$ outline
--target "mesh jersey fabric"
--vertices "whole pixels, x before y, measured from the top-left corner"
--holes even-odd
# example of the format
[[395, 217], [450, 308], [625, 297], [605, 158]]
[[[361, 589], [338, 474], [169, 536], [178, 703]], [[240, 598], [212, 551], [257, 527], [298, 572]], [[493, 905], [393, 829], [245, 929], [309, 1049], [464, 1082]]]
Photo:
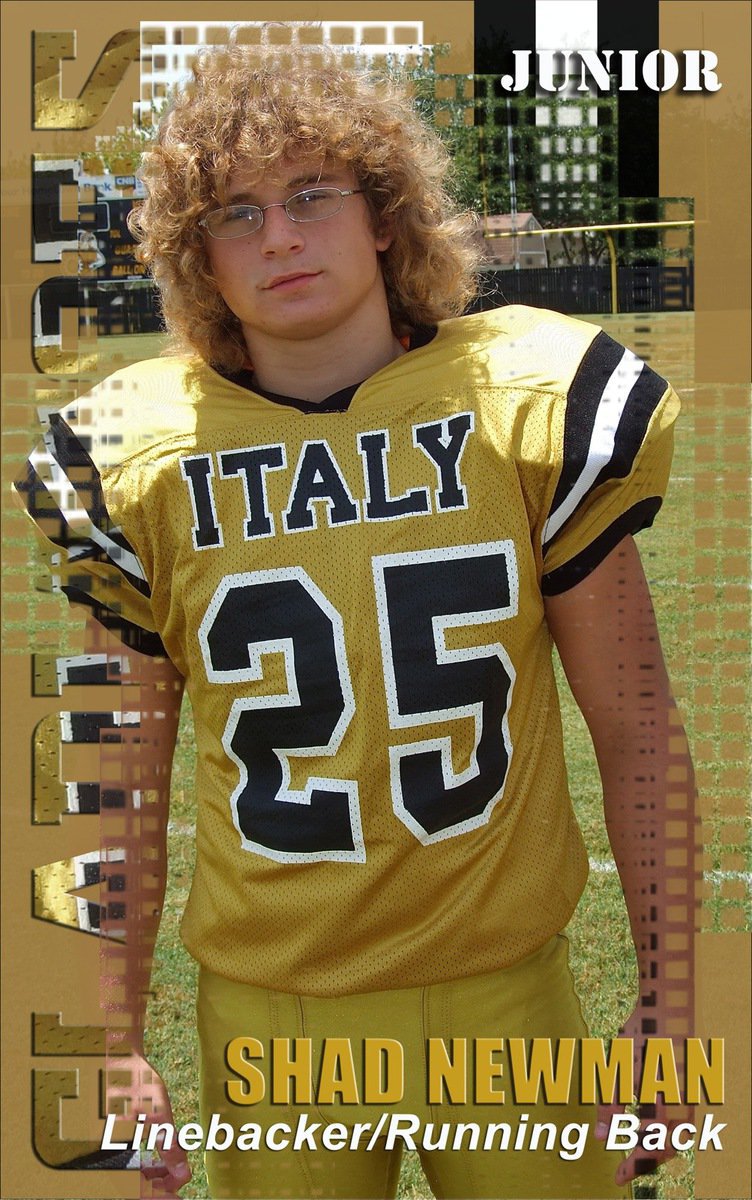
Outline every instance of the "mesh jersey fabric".
[[[56, 417], [19, 488], [36, 522], [56, 548], [55, 583], [145, 652], [166, 652], [187, 681], [194, 712], [197, 749], [197, 865], [181, 931], [187, 948], [210, 971], [245, 983], [321, 996], [423, 985], [480, 974], [520, 961], [566, 925], [584, 886], [588, 861], [569, 798], [544, 596], [575, 586], [624, 536], [652, 523], [667, 484], [677, 398], [665, 380], [595, 327], [545, 310], [511, 307], [440, 323], [436, 338], [380, 370], [357, 389], [346, 412], [304, 414], [241, 387], [199, 362], [166, 358], [128, 367]], [[74, 490], [63, 508], [53, 484], [64, 476]]]

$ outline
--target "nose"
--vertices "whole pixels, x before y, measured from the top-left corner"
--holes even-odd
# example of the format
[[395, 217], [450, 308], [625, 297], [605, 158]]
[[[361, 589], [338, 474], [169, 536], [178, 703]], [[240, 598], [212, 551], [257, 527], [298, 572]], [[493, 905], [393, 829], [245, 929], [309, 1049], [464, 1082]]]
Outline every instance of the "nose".
[[282, 253], [294, 252], [303, 247], [304, 241], [301, 223], [296, 223], [289, 218], [283, 205], [274, 204], [266, 208], [264, 212], [264, 222], [257, 235], [260, 241], [261, 252], [266, 256]]

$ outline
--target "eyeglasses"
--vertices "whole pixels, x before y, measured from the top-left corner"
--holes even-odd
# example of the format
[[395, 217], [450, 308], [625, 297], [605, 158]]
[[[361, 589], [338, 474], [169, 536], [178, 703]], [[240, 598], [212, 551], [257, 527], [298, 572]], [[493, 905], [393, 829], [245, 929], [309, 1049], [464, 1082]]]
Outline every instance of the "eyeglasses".
[[284, 201], [263, 206], [235, 204], [208, 213], [199, 223], [213, 237], [219, 239], [232, 239], [258, 231], [263, 226], [265, 210], [275, 207], [283, 207], [289, 219], [299, 223], [313, 222], [329, 218], [341, 211], [346, 197], [363, 193], [364, 189], [345, 190], [334, 187], [317, 187], [298, 192]]

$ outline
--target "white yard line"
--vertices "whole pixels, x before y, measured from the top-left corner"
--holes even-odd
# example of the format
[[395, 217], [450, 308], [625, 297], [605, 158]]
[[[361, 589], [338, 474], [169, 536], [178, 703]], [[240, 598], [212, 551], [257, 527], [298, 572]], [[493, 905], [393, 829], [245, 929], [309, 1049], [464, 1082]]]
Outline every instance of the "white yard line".
[[[704, 878], [714, 884], [718, 884], [727, 881], [740, 881], [752, 886], [752, 872], [715, 870], [704, 873]], [[608, 874], [616, 872], [616, 864], [611, 860], [598, 860], [590, 859], [589, 864], [591, 871]]]

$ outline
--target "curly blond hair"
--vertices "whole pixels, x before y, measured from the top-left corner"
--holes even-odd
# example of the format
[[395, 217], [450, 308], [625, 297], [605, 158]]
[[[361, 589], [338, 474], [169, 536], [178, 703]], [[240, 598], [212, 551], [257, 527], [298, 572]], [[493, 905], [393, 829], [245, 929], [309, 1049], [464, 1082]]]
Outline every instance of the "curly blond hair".
[[397, 333], [461, 313], [473, 296], [479, 254], [473, 215], [456, 211], [445, 186], [451, 161], [438, 136], [418, 117], [406, 88], [392, 78], [371, 76], [319, 48], [252, 47], [233, 44], [199, 54], [193, 69], [193, 80], [178, 94], [160, 122], [155, 141], [144, 156], [141, 171], [148, 197], [131, 215], [131, 227], [140, 244], [139, 256], [149, 267], [158, 286], [172, 352], [195, 354], [223, 370], [239, 370], [248, 358], [239, 321], [224, 302], [211, 275], [200, 219], [224, 200], [232, 173], [252, 167], [271, 174], [281, 160], [332, 161], [348, 166], [365, 192], [375, 229], [388, 227], [394, 239], [381, 260], [392, 324]]

